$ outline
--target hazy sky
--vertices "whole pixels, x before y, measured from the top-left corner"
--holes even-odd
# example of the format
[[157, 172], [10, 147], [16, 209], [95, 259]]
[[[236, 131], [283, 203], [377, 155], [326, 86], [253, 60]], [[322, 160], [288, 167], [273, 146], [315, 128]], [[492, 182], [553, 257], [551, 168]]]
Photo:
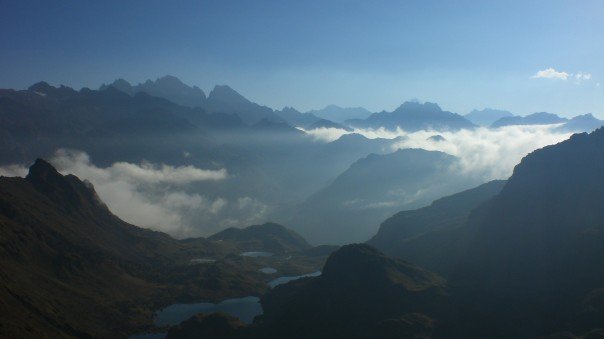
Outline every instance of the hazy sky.
[[604, 119], [604, 1], [487, 1], [148, 1], [30, 1], [0, 0], [0, 87], [24, 88], [40, 80], [79, 88], [83, 86], [95, 88], [120, 76], [134, 83], [168, 74], [176, 75], [188, 84], [197, 84], [207, 92], [216, 84], [227, 84], [254, 101], [277, 109], [288, 105], [304, 110], [321, 107], [331, 103], [343, 106], [363, 106], [373, 111], [390, 110], [411, 98], [439, 103], [445, 109], [465, 114], [473, 108], [491, 107], [507, 109], [519, 114], [547, 111], [569, 116], [590, 112]]

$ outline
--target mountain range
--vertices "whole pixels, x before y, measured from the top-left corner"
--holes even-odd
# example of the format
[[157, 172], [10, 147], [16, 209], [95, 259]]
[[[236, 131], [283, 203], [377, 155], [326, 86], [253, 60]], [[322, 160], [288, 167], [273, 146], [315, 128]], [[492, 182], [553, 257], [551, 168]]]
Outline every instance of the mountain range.
[[352, 127], [361, 128], [384, 128], [390, 130], [395, 130], [398, 128], [410, 132], [421, 130], [454, 131], [461, 129], [471, 129], [476, 126], [461, 115], [443, 110], [435, 103], [421, 103], [408, 101], [404, 103], [392, 112], [385, 112], [375, 113], [364, 119], [351, 119], [344, 122]]

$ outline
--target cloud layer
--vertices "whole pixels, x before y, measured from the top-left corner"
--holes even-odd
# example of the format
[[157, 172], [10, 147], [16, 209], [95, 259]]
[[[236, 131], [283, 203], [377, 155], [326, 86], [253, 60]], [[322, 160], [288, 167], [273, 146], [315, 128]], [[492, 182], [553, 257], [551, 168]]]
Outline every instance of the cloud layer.
[[[371, 139], [376, 138], [396, 139], [391, 146], [393, 151], [399, 148], [420, 148], [441, 151], [459, 157], [459, 170], [480, 180], [506, 179], [510, 176], [515, 165], [526, 155], [536, 149], [563, 141], [569, 137], [571, 133], [559, 133], [554, 130], [559, 125], [552, 125], [534, 126], [507, 126], [496, 129], [491, 129], [483, 127], [472, 130], [463, 130], [452, 132], [421, 131], [408, 133], [400, 129], [394, 131], [383, 129], [357, 129], [352, 132], [347, 132], [340, 129], [322, 129], [305, 131], [318, 141], [330, 142], [347, 133], [357, 133]], [[428, 138], [435, 135], [443, 136], [444, 141], [435, 141]]]

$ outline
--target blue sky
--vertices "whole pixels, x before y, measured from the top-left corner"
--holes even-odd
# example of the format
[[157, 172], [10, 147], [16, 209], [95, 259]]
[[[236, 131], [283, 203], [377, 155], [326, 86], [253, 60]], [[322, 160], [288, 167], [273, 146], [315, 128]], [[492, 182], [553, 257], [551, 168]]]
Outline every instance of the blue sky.
[[254, 101], [277, 109], [289, 104], [303, 111], [334, 103], [343, 106], [363, 106], [373, 111], [390, 110], [409, 98], [437, 102], [445, 109], [461, 113], [484, 107], [507, 109], [519, 114], [547, 111], [569, 116], [590, 112], [604, 119], [604, 1], [352, 1], [28, 1], [0, 0], [0, 88], [24, 88], [40, 80], [79, 88], [84, 86], [95, 88], [120, 76], [134, 83], [168, 74], [177, 76], [187, 83], [198, 85], [207, 92], [216, 84], [227, 84]]

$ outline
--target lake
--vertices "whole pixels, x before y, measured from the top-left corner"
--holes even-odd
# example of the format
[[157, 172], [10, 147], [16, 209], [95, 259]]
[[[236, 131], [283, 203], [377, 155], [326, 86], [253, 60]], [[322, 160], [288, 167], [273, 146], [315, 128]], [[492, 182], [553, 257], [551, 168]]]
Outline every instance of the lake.
[[262, 308], [257, 297], [249, 296], [248, 297], [228, 299], [216, 304], [212, 303], [178, 304], [171, 305], [161, 310], [156, 313], [155, 322], [155, 326], [176, 325], [198, 313], [202, 313], [206, 314], [216, 312], [223, 312], [239, 318], [244, 322], [249, 324], [253, 322], [253, 318], [257, 315], [262, 314]]

